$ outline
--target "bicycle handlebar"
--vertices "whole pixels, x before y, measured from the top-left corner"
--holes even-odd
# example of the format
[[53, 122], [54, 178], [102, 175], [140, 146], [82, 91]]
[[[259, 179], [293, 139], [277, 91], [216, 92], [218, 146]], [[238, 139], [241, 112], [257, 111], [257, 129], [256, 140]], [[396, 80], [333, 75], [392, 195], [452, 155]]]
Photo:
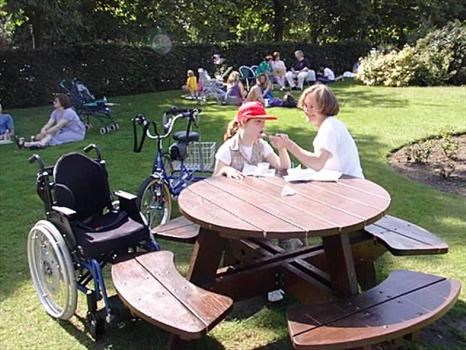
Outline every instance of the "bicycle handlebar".
[[[198, 115], [201, 111], [197, 109], [180, 109], [176, 107], [173, 107], [164, 113], [162, 118], [163, 130], [164, 134], [161, 135], [158, 129], [158, 124], [154, 121], [150, 121], [142, 114], [138, 114], [132, 119], [133, 125], [134, 142], [133, 147], [133, 152], [139, 153], [142, 149], [146, 137], [157, 140], [161, 140], [168, 137], [172, 132], [174, 126], [177, 120], [181, 118], [189, 118], [188, 124], [192, 122], [198, 128], [196, 121]], [[138, 145], [137, 130], [137, 126], [142, 126], [143, 130], [141, 139]], [[150, 127], [152, 126], [153, 131], [151, 133]]]

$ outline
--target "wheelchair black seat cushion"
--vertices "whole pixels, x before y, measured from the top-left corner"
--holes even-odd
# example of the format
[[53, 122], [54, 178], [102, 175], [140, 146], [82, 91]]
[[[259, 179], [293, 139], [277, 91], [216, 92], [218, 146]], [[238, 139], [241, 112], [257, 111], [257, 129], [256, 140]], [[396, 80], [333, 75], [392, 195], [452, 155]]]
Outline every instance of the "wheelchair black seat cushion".
[[76, 211], [78, 220], [82, 220], [94, 215], [102, 212], [105, 207], [111, 207], [111, 193], [109, 188], [107, 171], [102, 164], [79, 153], [71, 153], [62, 156], [57, 162], [54, 169], [54, 180], [56, 185], [54, 189], [54, 197], [56, 205], [68, 207]]
[[173, 134], [173, 139], [180, 142], [189, 142], [198, 141], [199, 139], [199, 133], [194, 131], [190, 131], [188, 137], [186, 131], [178, 131]]
[[91, 221], [84, 224], [78, 221], [72, 223], [72, 228], [77, 240], [77, 245], [81, 247], [81, 252], [85, 257], [94, 258], [110, 253], [117, 252], [125, 252], [128, 247], [135, 246], [139, 243], [150, 239], [150, 232], [148, 227], [131, 219], [125, 212], [111, 212], [91, 220]]

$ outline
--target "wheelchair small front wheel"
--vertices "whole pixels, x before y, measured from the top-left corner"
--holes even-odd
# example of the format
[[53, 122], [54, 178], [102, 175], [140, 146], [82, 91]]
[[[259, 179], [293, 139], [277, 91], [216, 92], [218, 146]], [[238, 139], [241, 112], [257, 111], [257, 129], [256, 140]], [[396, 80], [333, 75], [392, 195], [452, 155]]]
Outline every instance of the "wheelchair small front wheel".
[[27, 249], [29, 267], [33, 283], [41, 303], [49, 315], [56, 318], [67, 320], [74, 314], [77, 304], [77, 288], [73, 263], [67, 246], [59, 230], [50, 222], [46, 220], [39, 220], [30, 231], [28, 236]]
[[153, 229], [159, 225], [167, 223], [171, 216], [172, 204], [171, 195], [168, 186], [160, 176], [152, 175], [144, 180], [139, 189], [137, 197], [138, 197], [138, 201], [139, 209], [146, 219], [150, 228]]

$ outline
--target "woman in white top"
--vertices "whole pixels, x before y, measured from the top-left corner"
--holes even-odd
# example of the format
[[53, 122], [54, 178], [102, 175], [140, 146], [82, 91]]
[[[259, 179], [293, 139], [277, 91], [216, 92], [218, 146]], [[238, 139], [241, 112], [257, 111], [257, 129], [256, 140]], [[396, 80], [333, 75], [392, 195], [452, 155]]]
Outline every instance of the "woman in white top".
[[270, 63], [272, 70], [272, 83], [275, 79], [279, 85], [281, 90], [285, 90], [285, 81], [286, 67], [284, 63], [280, 58], [280, 53], [278, 52], [274, 52], [273, 55], [273, 59]]
[[317, 171], [324, 169], [338, 171], [348, 175], [360, 178], [364, 178], [361, 166], [357, 147], [352, 137], [343, 122], [335, 117], [339, 111], [339, 105], [335, 95], [328, 86], [322, 84], [318, 84], [310, 87], [303, 92], [298, 102], [298, 106], [305, 111], [308, 121], [316, 127], [318, 131], [313, 143], [314, 152], [307, 151], [293, 141], [285, 134], [281, 134], [269, 137], [272, 144], [276, 147], [285, 147], [291, 153], [304, 165]]

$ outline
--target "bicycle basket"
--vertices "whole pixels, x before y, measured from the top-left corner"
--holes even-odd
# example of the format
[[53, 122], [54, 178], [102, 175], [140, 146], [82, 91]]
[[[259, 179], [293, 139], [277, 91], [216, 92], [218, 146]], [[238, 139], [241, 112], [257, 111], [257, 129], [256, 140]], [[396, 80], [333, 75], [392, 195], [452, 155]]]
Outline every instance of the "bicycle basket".
[[[216, 144], [215, 142], [193, 142], [188, 145], [187, 150], [187, 155], [184, 161], [184, 166], [190, 170], [209, 171], [213, 170], [215, 160]], [[181, 163], [177, 161], [172, 163], [175, 170], [179, 170]]]

